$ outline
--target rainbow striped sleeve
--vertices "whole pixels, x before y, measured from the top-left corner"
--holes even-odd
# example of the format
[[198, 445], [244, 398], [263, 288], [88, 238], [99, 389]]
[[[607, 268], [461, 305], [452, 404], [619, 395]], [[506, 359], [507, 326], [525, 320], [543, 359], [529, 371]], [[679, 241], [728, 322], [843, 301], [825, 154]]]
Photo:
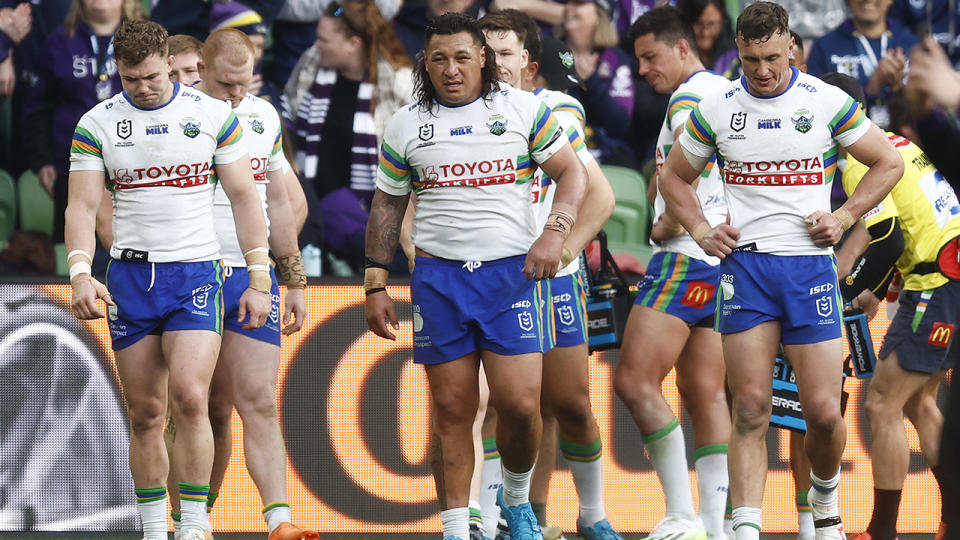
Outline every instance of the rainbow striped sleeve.
[[532, 154], [542, 150], [549, 144], [555, 141], [557, 137], [557, 133], [561, 130], [559, 123], [556, 118], [551, 109], [541, 102], [529, 137], [529, 148]]
[[668, 128], [672, 133], [673, 129], [672, 120], [677, 113], [695, 108], [702, 98], [699, 95], [691, 93], [677, 93], [672, 96], [668, 104], [668, 109], [669, 113], [667, 118], [668, 124]]
[[401, 183], [409, 181], [411, 170], [405, 159], [384, 141], [381, 146], [379, 161], [379, 171], [388, 178], [396, 182]]
[[235, 114], [231, 111], [226, 121], [217, 136], [217, 148], [219, 149], [229, 146], [242, 139], [242, 129]]
[[716, 135], [708, 123], [704, 118], [700, 111], [699, 104], [693, 108], [693, 109], [686, 123], [685, 129], [688, 135], [695, 141], [712, 147], [716, 147]]
[[578, 103], [568, 102], [563, 102], [553, 107], [553, 112], [558, 114], [564, 112], [573, 115], [577, 120], [581, 126], [585, 126], [585, 113], [582, 107]]
[[282, 135], [280, 130], [278, 128], [277, 135], [270, 155], [276, 155], [282, 151]]
[[839, 111], [832, 119], [829, 124], [831, 135], [835, 138], [843, 134], [860, 126], [866, 117], [862, 109], [857, 102], [850, 97], [847, 97], [846, 101]]
[[586, 148], [586, 144], [583, 138], [578, 130], [573, 126], [569, 126], [566, 132], [569, 141], [574, 150], [579, 153]]
[[86, 129], [78, 125], [73, 136], [71, 144], [71, 154], [79, 157], [84, 156], [90, 156], [97, 157], [102, 159], [102, 144], [93, 134]]

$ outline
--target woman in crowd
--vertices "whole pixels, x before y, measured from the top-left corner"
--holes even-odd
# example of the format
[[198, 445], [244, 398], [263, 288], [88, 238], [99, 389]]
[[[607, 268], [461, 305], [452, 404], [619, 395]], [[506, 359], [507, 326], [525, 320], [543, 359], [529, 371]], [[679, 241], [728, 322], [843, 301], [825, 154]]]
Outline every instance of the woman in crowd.
[[572, 88], [569, 93], [580, 100], [584, 107], [586, 115], [588, 145], [600, 162], [636, 167], [631, 135], [631, 121], [634, 104], [634, 81], [630, 58], [618, 45], [618, 36], [612, 24], [609, 12], [596, 2], [571, 0], [566, 3], [563, 22], [557, 36], [565, 41], [573, 53], [576, 72], [583, 85]]
[[123, 20], [143, 18], [140, 0], [74, 0], [64, 24], [49, 35], [37, 63], [34, 67], [36, 76], [31, 82], [32, 88], [26, 93], [22, 124], [30, 128], [22, 131], [29, 167], [36, 172], [43, 186], [55, 200], [54, 227], [54, 242], [62, 242], [67, 193], [67, 176], [71, 141], [74, 129], [82, 115], [100, 101], [107, 99], [122, 90], [113, 53], [113, 34]]
[[683, 18], [695, 31], [697, 53], [701, 61], [706, 68], [718, 74], [725, 74], [737, 58], [738, 53], [734, 40], [734, 34], [731, 22], [727, 13], [723, 0], [679, 0], [677, 6]]
[[303, 54], [293, 71], [284, 91], [282, 102], [284, 122], [290, 134], [287, 138], [295, 146], [295, 158], [310, 208], [308, 221], [301, 236], [301, 244], [320, 244], [357, 270], [363, 265], [364, 238], [370, 203], [375, 189], [379, 142], [389, 119], [395, 111], [413, 100], [412, 65], [390, 24], [385, 20], [372, 0], [358, 0], [342, 3], [332, 2], [318, 22], [316, 43]]

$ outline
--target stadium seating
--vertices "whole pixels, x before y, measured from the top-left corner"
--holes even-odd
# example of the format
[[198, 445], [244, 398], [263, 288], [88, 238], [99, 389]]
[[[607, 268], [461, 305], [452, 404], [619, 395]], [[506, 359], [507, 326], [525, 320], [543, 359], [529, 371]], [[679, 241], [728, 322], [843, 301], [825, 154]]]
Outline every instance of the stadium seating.
[[5, 245], [8, 238], [15, 228], [16, 216], [16, 187], [12, 176], [6, 171], [0, 170], [0, 246]]
[[652, 208], [647, 199], [647, 183], [643, 176], [635, 170], [625, 167], [602, 164], [601, 168], [610, 183], [616, 197], [616, 205], [613, 213], [604, 227], [607, 234], [610, 250], [615, 253], [620, 252], [629, 253], [645, 264], [649, 261], [653, 251], [649, 245], [649, 234], [651, 222]]
[[53, 236], [55, 203], [42, 186], [38, 177], [32, 170], [26, 170], [19, 178], [17, 189], [17, 197], [20, 219], [20, 229], [26, 231], [38, 231]]

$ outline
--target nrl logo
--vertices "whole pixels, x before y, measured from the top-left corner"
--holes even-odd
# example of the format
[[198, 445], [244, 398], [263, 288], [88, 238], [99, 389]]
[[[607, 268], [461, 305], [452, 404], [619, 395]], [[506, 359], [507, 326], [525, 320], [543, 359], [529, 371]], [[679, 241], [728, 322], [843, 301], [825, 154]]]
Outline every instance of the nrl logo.
[[429, 141], [434, 135], [434, 124], [426, 124], [420, 126], [418, 136], [420, 140], [425, 141]]
[[117, 122], [116, 130], [117, 136], [123, 139], [129, 138], [132, 133], [132, 122], [128, 119]]
[[795, 111], [791, 119], [797, 131], [801, 133], [807, 133], [812, 127], [813, 116], [809, 110], [803, 109]]
[[185, 135], [190, 138], [195, 138], [200, 132], [200, 125], [199, 121], [191, 117], [185, 117], [181, 119], [179, 124]]
[[506, 132], [507, 120], [501, 115], [497, 114], [491, 116], [486, 124], [490, 131], [494, 135], [499, 136]]
[[731, 115], [730, 126], [734, 131], [738, 132], [744, 129], [746, 122], [746, 113], [742, 112], [738, 112]]
[[574, 65], [574, 56], [572, 52], [568, 51], [558, 52], [558, 55], [562, 65], [567, 69], [572, 69]]

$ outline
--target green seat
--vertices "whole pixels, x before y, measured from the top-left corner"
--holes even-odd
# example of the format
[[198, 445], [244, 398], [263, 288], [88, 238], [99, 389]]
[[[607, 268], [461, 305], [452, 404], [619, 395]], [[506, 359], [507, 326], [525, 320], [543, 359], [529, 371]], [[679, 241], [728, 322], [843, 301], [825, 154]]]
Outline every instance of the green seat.
[[13, 177], [6, 171], [0, 169], [0, 245], [5, 245], [7, 240], [15, 228], [16, 218], [16, 187]]
[[56, 271], [57, 275], [65, 276], [69, 274], [69, 268], [68, 268], [66, 252], [64, 243], [58, 243], [53, 245], [56, 259]]
[[18, 185], [17, 195], [20, 219], [20, 229], [26, 231], [38, 231], [53, 236], [55, 203], [45, 190], [36, 174], [32, 170], [27, 170], [20, 177]]
[[648, 243], [652, 210], [647, 198], [647, 183], [643, 176], [635, 170], [625, 167], [609, 165], [600, 166], [610, 183], [616, 198], [615, 215], [618, 209], [633, 209], [638, 216], [637, 229], [627, 233], [623, 240], [627, 242], [636, 242], [644, 244]]

